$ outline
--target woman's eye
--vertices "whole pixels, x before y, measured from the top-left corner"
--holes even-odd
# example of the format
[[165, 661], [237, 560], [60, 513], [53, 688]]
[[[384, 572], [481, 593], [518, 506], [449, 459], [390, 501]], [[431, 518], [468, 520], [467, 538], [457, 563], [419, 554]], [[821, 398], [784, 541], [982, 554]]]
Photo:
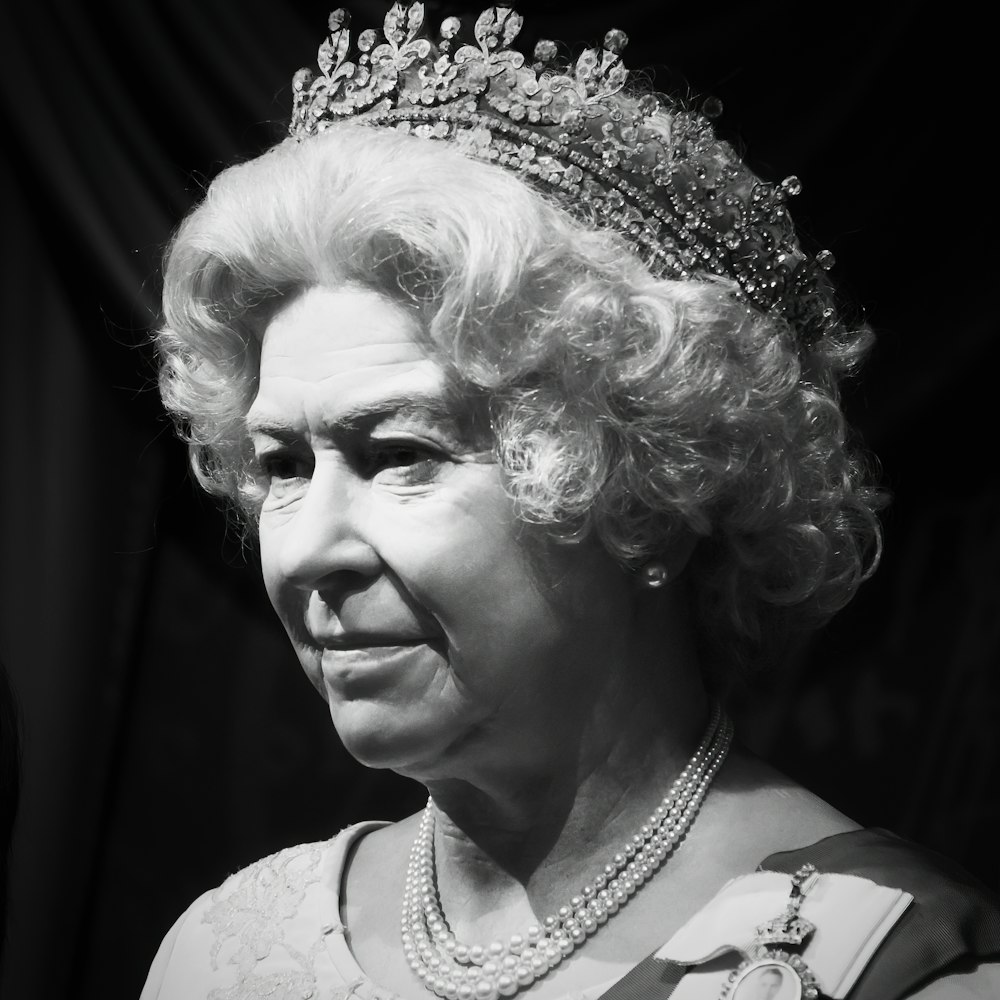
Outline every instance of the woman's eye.
[[258, 465], [264, 477], [274, 483], [278, 483], [296, 479], [307, 478], [309, 471], [305, 462], [293, 456], [277, 454], [263, 455], [258, 460]]
[[373, 462], [377, 467], [384, 468], [411, 465], [427, 457], [426, 452], [413, 446], [401, 445], [394, 445], [376, 448], [373, 455]]
[[374, 444], [365, 457], [365, 471], [371, 478], [380, 475], [384, 478], [392, 478], [410, 482], [419, 482], [428, 479], [436, 472], [442, 461], [442, 455], [428, 446], [412, 443], [388, 442], [384, 444]]

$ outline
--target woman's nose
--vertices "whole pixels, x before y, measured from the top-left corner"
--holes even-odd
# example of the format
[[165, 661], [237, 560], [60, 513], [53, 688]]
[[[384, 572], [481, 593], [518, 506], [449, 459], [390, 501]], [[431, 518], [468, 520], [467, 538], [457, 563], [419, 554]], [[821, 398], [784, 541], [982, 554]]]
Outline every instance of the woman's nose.
[[366, 484], [351, 475], [348, 469], [338, 468], [332, 463], [317, 463], [305, 495], [287, 521], [278, 530], [278, 556], [280, 571], [285, 580], [300, 589], [323, 590], [339, 585], [357, 589], [361, 578], [372, 578], [380, 572], [381, 560], [365, 531], [367, 498]]

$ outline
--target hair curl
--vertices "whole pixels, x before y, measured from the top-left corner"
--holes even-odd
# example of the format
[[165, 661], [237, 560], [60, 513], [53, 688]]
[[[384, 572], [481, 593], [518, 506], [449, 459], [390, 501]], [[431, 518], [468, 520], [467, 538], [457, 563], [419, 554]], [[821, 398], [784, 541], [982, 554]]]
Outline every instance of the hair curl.
[[[301, 143], [286, 141], [257, 159], [224, 171], [180, 229], [167, 256], [163, 324], [158, 333], [163, 400], [190, 446], [195, 476], [208, 491], [230, 498], [252, 525], [259, 505], [243, 418], [255, 396], [260, 340], [268, 319], [286, 298], [310, 286], [356, 283], [378, 290], [417, 310], [428, 349], [468, 387], [490, 400], [497, 455], [521, 518], [577, 534], [593, 532], [623, 565], [639, 565], [686, 531], [701, 537], [688, 570], [703, 643], [717, 680], [737, 665], [764, 659], [782, 637], [820, 623], [848, 602], [878, 557], [877, 498], [860, 457], [848, 447], [837, 383], [858, 365], [870, 342], [870, 331], [840, 326], [814, 344], [799, 345], [785, 322], [747, 307], [727, 280], [655, 280], [621, 237], [576, 217], [510, 173], [430, 141], [345, 124]], [[720, 142], [716, 155], [736, 155]]]

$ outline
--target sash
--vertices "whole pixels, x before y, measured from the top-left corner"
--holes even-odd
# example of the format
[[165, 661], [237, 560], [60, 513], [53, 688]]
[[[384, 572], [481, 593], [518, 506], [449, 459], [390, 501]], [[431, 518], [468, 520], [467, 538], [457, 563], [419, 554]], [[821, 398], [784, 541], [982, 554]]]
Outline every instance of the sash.
[[[807, 1000], [819, 996], [844, 1000], [885, 938], [914, 899], [903, 890], [881, 886], [858, 876], [811, 872], [798, 893], [792, 876], [766, 871], [740, 876], [727, 883], [715, 897], [658, 949], [607, 990], [600, 1000], [759, 1000]], [[789, 898], [796, 901], [790, 917]]]

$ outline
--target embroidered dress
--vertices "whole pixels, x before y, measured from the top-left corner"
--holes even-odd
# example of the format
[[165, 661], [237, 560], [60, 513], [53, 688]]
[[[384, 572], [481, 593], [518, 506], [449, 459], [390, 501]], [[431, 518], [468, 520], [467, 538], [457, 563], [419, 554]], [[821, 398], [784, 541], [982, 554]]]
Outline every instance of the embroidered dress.
[[[786, 874], [811, 861], [826, 878], [826, 891], [811, 891], [803, 910], [818, 927], [816, 951], [805, 950], [807, 960], [842, 987], [829, 994], [856, 1000], [896, 1000], [924, 981], [961, 966], [961, 961], [1000, 957], [1000, 907], [994, 897], [948, 861], [882, 831], [860, 831], [833, 836], [804, 849], [773, 855], [761, 863], [759, 872], [732, 880], [660, 949], [665, 962], [659, 997], [715, 999], [742, 956], [737, 949], [749, 942], [760, 913], [766, 917], [787, 892]], [[347, 855], [357, 839], [385, 824], [363, 823], [348, 828], [328, 842], [295, 846], [254, 863], [193, 903], [167, 934], [153, 963], [140, 1000], [399, 1000], [367, 978], [350, 952], [339, 916], [341, 881]], [[610, 982], [567, 996], [567, 1000], [596, 1000], [612, 986]], [[844, 913], [869, 912], [866, 926]]]

